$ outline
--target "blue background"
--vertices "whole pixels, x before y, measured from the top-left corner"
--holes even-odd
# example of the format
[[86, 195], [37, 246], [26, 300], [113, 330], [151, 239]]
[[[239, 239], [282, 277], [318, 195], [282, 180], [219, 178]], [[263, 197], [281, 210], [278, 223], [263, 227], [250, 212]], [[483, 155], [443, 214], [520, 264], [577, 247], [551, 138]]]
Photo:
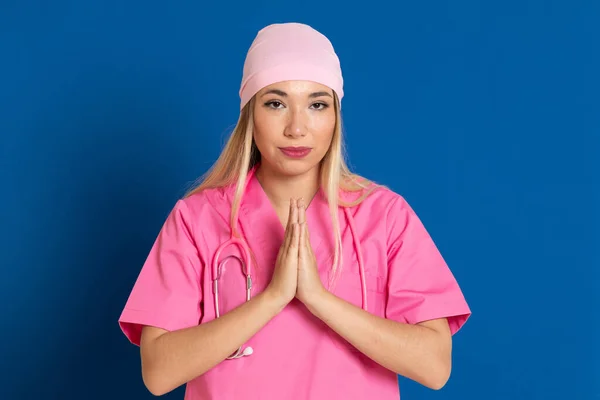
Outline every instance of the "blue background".
[[[272, 22], [295, 21], [309, 23], [330, 37], [341, 59], [345, 78], [344, 118], [351, 166], [358, 172], [400, 191], [417, 211], [455, 273], [473, 310], [473, 317], [455, 339], [454, 369], [450, 382], [438, 393], [401, 378], [403, 399], [596, 399], [600, 394], [598, 283], [600, 145], [599, 84], [600, 7], [597, 1], [474, 1], [361, 2], [352, 7], [345, 1], [296, 3], [242, 2], [236, 4], [212, 2], [106, 1], [2, 2], [0, 8], [0, 206], [1, 394], [2, 399], [151, 399], [141, 380], [138, 349], [128, 343], [116, 324], [118, 316], [156, 234], [177, 198], [214, 160], [238, 116], [238, 87], [246, 50], [259, 29]], [[182, 399], [182, 387], [166, 398]]]

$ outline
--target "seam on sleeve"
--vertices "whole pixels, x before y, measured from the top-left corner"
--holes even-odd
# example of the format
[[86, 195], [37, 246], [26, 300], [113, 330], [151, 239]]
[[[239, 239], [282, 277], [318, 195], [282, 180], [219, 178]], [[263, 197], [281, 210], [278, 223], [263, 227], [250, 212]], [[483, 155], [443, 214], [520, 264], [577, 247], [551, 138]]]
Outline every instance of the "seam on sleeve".
[[182, 213], [182, 219], [184, 222], [191, 235], [190, 239], [192, 239], [195, 245], [196, 237], [195, 225], [189, 216], [190, 216], [190, 211], [188, 206], [186, 202], [182, 199], [181, 199], [177, 201], [179, 202]]
[[[190, 241], [196, 252], [198, 257], [199, 262], [202, 263], [202, 256], [199, 247], [197, 243], [197, 238], [196, 234], [195, 225], [193, 221], [190, 217], [190, 211], [188, 205], [182, 198], [176, 202], [179, 206], [179, 211], [181, 214], [181, 218], [184, 225], [188, 232], [189, 237]], [[197, 281], [200, 282], [203, 278], [202, 265], [194, 265], [193, 268], [195, 272]]]
[[390, 216], [396, 205], [400, 200], [401, 196], [395, 193], [393, 199], [389, 203], [388, 208], [386, 213], [385, 224], [386, 239], [388, 250], [392, 244], [389, 240], [390, 240], [391, 235], [390, 226]]

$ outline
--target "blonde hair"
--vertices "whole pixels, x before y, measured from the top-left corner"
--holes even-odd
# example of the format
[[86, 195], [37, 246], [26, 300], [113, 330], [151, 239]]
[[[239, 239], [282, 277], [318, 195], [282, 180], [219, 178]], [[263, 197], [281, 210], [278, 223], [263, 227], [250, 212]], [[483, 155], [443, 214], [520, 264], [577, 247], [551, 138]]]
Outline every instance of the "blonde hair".
[[[203, 190], [230, 186], [235, 184], [235, 190], [230, 217], [230, 224], [233, 236], [245, 240], [237, 230], [236, 223], [248, 173], [262, 159], [253, 139], [254, 128], [253, 123], [253, 112], [255, 101], [254, 96], [241, 111], [236, 125], [228, 139], [219, 157], [213, 165], [183, 197], [188, 197]], [[341, 249], [342, 243], [338, 215], [338, 207], [352, 207], [358, 205], [376, 189], [381, 186], [351, 172], [345, 159], [346, 155], [342, 134], [342, 123], [338, 95], [334, 92], [334, 106], [336, 121], [331, 145], [321, 162], [320, 175], [320, 184], [327, 200], [334, 231], [334, 256], [330, 278], [330, 284], [339, 271], [343, 262]], [[359, 193], [358, 199], [348, 203], [339, 195], [343, 192]]]

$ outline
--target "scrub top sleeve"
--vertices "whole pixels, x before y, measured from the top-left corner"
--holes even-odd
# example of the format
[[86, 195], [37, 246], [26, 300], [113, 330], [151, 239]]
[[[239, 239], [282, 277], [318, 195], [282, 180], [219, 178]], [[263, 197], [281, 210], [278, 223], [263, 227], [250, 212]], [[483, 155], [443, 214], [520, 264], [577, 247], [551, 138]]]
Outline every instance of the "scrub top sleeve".
[[464, 324], [472, 313], [456, 280], [431, 237], [414, 211], [402, 197], [397, 197], [390, 209], [387, 221], [388, 245], [388, 302], [386, 306], [386, 318], [406, 323], [415, 324], [432, 319], [447, 318], [453, 336]]
[[189, 212], [183, 200], [179, 200], [170, 213], [163, 225], [150, 251], [126, 303], [119, 320], [119, 324], [123, 332], [132, 343], [139, 346], [142, 327], [148, 325], [172, 331], [197, 325], [202, 317], [201, 307], [202, 297], [200, 278], [203, 265], [194, 241]]

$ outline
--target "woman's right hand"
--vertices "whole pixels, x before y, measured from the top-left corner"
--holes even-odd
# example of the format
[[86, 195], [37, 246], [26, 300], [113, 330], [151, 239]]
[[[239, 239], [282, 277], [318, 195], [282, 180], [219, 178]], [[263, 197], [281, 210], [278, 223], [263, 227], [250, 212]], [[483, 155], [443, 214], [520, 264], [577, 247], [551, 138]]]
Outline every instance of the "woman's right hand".
[[298, 264], [299, 238], [300, 234], [299, 229], [297, 200], [291, 199], [288, 219], [283, 242], [281, 246], [278, 254], [274, 271], [270, 284], [266, 290], [285, 306], [295, 297], [297, 288]]
[[261, 329], [295, 297], [297, 286], [300, 231], [298, 221], [299, 214], [296, 200], [291, 200], [289, 215], [283, 242], [279, 251], [273, 275], [265, 291], [216, 319], [193, 327], [170, 332], [163, 329], [149, 326], [143, 328], [141, 343], [143, 366], [142, 372], [144, 383], [153, 394], [162, 395], [203, 374], [221, 362]]

